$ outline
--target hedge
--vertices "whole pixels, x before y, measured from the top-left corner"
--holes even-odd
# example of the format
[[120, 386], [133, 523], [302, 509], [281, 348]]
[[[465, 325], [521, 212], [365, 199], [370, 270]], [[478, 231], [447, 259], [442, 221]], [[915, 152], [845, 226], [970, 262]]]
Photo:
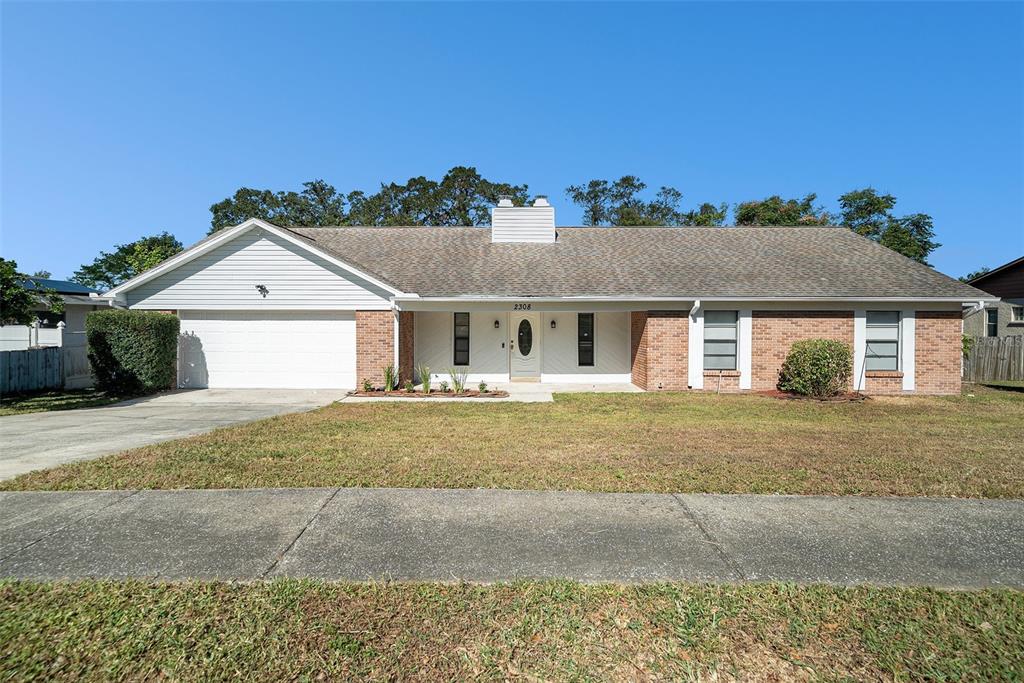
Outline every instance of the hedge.
[[794, 343], [791, 348], [782, 366], [778, 386], [779, 390], [817, 397], [827, 397], [837, 395], [847, 390], [852, 373], [852, 352], [850, 346], [842, 342], [825, 339], [811, 339]]
[[120, 395], [141, 395], [172, 388], [176, 379], [176, 360], [180, 321], [176, 315], [147, 311], [104, 310], [88, 313], [86, 320], [88, 355], [96, 380], [98, 388], [109, 393]]

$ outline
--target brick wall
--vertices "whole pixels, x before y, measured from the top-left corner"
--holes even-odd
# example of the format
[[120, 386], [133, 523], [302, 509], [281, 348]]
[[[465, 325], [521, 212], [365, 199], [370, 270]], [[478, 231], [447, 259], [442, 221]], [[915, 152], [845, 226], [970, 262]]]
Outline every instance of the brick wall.
[[961, 388], [961, 311], [917, 311], [915, 326], [915, 391], [919, 393], [936, 394], [958, 394]]
[[631, 365], [631, 382], [642, 389], [647, 389], [647, 342], [646, 329], [647, 313], [643, 311], [632, 311], [630, 315]]
[[359, 385], [366, 379], [378, 385], [383, 385], [383, 367], [394, 363], [394, 314], [390, 311], [356, 311], [356, 380]]
[[403, 383], [407, 380], [413, 379], [414, 371], [414, 313], [409, 311], [401, 311], [399, 315], [399, 367], [400, 379]]
[[752, 311], [752, 391], [767, 390], [776, 388], [779, 370], [793, 343], [802, 340], [816, 338], [835, 339], [846, 343], [853, 347], [853, 311], [758, 311]]
[[865, 378], [864, 393], [875, 395], [894, 395], [903, 393], [903, 373], [898, 371], [883, 371], [876, 370], [872, 371], [866, 371]]
[[645, 332], [646, 340], [646, 382], [648, 390], [684, 390], [688, 388], [688, 336], [689, 324], [688, 311], [648, 311], [646, 318]]
[[740, 377], [740, 372], [733, 370], [705, 370], [703, 373], [703, 390], [718, 393], [735, 393], [740, 391], [739, 383]]

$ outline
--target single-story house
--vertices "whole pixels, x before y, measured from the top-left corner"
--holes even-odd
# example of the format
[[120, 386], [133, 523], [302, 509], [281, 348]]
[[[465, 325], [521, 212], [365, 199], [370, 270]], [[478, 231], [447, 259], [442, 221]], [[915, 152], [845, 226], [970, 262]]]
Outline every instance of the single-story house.
[[365, 379], [381, 383], [385, 365], [394, 364], [407, 379], [421, 363], [442, 379], [454, 370], [467, 372], [470, 382], [534, 381], [593, 384], [630, 382], [645, 390], [761, 390], [774, 388], [781, 365], [793, 341], [809, 338], [834, 338], [850, 344], [855, 356], [854, 388], [874, 393], [954, 393], [960, 391], [962, 307], [994, 301], [993, 297], [844, 229], [832, 227], [647, 228], [556, 227], [553, 207], [542, 197], [525, 207], [503, 200], [493, 209], [491, 227], [386, 227], [286, 228], [255, 219], [219, 232], [104, 295], [120, 307], [176, 312], [182, 323], [179, 382], [182, 387], [355, 387]]
[[70, 281], [36, 278], [30, 278], [20, 283], [29, 291], [53, 290], [61, 296], [64, 306], [63, 312], [55, 314], [41, 298], [35, 309], [38, 325], [0, 325], [0, 350], [22, 350], [35, 346], [85, 346], [85, 318], [87, 313], [100, 307], [107, 307], [107, 302], [95, 299], [92, 295], [99, 294], [98, 290]]
[[968, 284], [1002, 300], [986, 304], [984, 308], [973, 309], [964, 317], [964, 334], [975, 337], [991, 337], [1024, 336], [1024, 256], [1023, 256], [970, 280]]

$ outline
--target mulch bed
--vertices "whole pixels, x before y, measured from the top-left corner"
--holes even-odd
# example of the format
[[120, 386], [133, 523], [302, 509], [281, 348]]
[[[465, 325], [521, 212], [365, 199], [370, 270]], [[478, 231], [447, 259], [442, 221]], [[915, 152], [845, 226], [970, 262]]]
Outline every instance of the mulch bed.
[[864, 394], [857, 392], [848, 392], [832, 397], [821, 398], [796, 394], [782, 391], [777, 389], [754, 392], [756, 394], [781, 400], [798, 400], [829, 403], [862, 402], [870, 398]]
[[347, 395], [361, 397], [388, 397], [418, 399], [429, 398], [434, 399], [469, 398], [503, 398], [509, 395], [507, 391], [489, 390], [483, 393], [478, 390], [466, 390], [461, 393], [450, 392], [442, 392], [438, 390], [432, 391], [428, 394], [418, 391], [409, 392], [402, 390], [388, 391], [380, 390], [368, 391], [356, 390]]

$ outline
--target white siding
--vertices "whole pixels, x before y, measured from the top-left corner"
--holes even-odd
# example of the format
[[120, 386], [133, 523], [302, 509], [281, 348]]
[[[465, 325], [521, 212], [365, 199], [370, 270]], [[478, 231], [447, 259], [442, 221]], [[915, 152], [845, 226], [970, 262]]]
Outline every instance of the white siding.
[[[599, 383], [604, 382], [629, 382], [631, 370], [630, 361], [630, 313], [618, 312], [595, 313], [595, 366], [578, 366], [578, 317], [576, 312], [568, 313], [544, 313], [541, 320], [542, 340], [542, 381]], [[550, 328], [552, 320], [556, 325], [555, 329]]]
[[221, 388], [353, 388], [356, 382], [355, 339], [355, 317], [353, 312], [255, 311], [180, 311], [181, 333], [179, 340], [179, 386]]
[[[306, 250], [261, 229], [253, 229], [241, 234], [227, 243], [125, 293], [129, 307], [162, 310], [190, 309], [195, 310], [345, 310], [387, 308], [389, 293]], [[258, 284], [269, 289], [264, 298], [256, 288]]]
[[[467, 368], [470, 382], [499, 382], [508, 380], [507, 324], [508, 314], [504, 312], [471, 312], [470, 317], [470, 364]], [[414, 317], [415, 325], [414, 358], [417, 365], [424, 364], [429, 367], [431, 376], [437, 381], [447, 380], [453, 364], [453, 312], [416, 312]], [[494, 328], [494, 320], [499, 320], [499, 329]]]
[[550, 206], [528, 206], [526, 207], [495, 207], [492, 211], [492, 221], [491, 236], [492, 242], [531, 242], [550, 243], [555, 241], [556, 233], [555, 225], [554, 208]]

